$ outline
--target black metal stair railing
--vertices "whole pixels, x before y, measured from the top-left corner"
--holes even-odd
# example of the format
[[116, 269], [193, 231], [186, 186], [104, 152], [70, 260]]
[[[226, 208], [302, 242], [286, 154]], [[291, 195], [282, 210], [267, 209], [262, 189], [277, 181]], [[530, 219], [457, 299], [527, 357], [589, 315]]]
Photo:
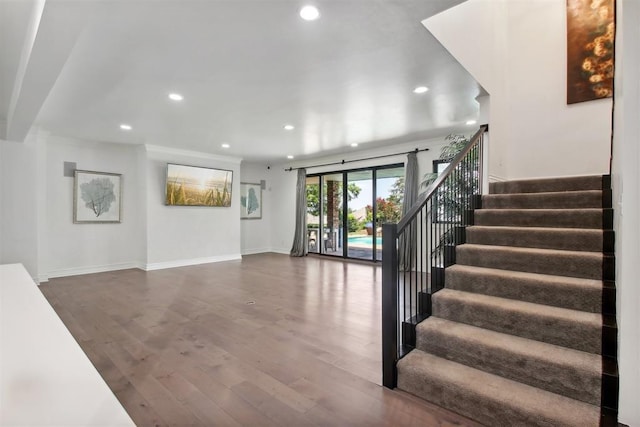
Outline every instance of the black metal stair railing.
[[444, 287], [444, 269], [455, 262], [455, 246], [464, 242], [464, 227], [473, 224], [473, 210], [482, 193], [484, 136], [488, 127], [483, 125], [464, 148], [454, 157], [448, 166], [426, 190], [406, 215], [396, 224], [383, 224], [382, 308], [383, 386], [394, 389], [397, 381], [396, 362], [416, 346], [416, 325], [431, 315], [431, 296]]

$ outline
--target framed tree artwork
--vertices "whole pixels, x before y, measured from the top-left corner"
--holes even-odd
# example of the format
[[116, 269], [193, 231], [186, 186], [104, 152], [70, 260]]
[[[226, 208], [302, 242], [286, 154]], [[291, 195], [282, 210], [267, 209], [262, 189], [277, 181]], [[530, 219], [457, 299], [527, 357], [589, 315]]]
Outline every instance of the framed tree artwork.
[[122, 193], [122, 184], [121, 180], [122, 176], [119, 174], [80, 170], [76, 170], [74, 177], [74, 195], [73, 218], [74, 223], [121, 223]]
[[262, 215], [262, 193], [261, 184], [257, 183], [241, 183], [241, 219], [261, 219]]

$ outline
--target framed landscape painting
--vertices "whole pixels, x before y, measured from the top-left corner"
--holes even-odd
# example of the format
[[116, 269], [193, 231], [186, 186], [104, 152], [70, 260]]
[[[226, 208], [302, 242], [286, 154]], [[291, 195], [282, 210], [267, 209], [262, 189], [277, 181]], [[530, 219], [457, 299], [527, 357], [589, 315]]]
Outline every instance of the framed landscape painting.
[[247, 183], [241, 183], [241, 219], [261, 219], [262, 205], [262, 196], [261, 184]]
[[76, 170], [74, 176], [74, 196], [73, 219], [74, 223], [121, 223], [122, 190], [121, 175], [119, 174], [90, 171]]
[[217, 207], [229, 207], [231, 203], [232, 180], [233, 172], [228, 170], [173, 164], [167, 164], [165, 204], [169, 206], [194, 206]]

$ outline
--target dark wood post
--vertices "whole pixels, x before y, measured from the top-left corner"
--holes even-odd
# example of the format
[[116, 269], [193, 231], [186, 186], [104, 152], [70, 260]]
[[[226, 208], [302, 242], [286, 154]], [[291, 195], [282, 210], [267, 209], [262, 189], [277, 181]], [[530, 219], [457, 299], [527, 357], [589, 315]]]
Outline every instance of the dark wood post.
[[398, 357], [398, 266], [397, 239], [397, 224], [383, 224], [383, 249], [382, 272], [382, 347], [383, 375], [383, 386], [390, 388], [395, 388], [397, 384], [397, 372], [396, 365]]

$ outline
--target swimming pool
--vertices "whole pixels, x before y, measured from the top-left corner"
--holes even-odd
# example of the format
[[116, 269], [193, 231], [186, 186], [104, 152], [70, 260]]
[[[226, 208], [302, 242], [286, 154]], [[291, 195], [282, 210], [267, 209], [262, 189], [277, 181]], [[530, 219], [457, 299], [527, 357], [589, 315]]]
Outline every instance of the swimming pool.
[[[348, 244], [350, 245], [373, 246], [373, 236], [348, 236]], [[376, 244], [377, 248], [381, 248], [382, 244], [382, 237], [376, 237]]]

